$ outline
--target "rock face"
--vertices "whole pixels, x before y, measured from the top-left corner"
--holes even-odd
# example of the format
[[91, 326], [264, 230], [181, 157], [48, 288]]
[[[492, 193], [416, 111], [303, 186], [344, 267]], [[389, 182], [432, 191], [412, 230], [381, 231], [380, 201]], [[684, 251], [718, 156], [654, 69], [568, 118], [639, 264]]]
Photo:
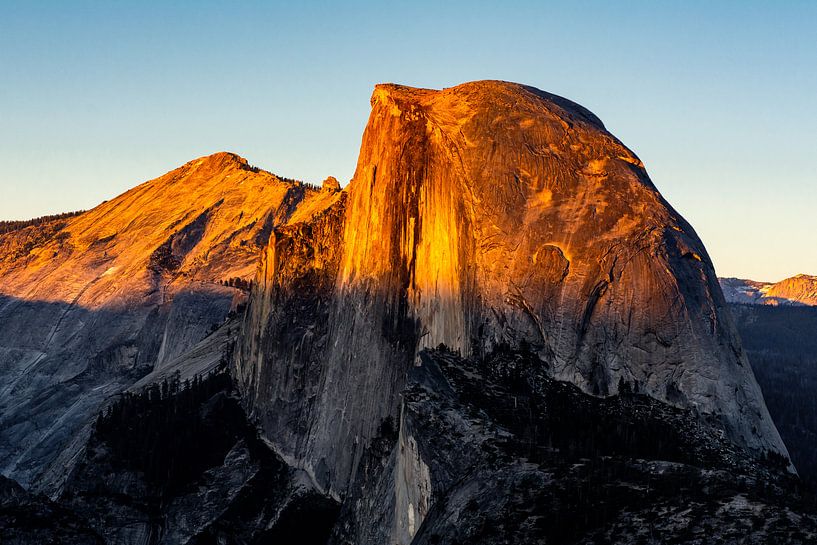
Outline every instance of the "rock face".
[[255, 271], [258, 255], [274, 226], [285, 223], [299, 206], [323, 197], [319, 190], [258, 170], [233, 153], [218, 153], [189, 163], [78, 216], [0, 234], [0, 470], [23, 484], [53, 494], [70, 468], [88, 432], [87, 425], [102, 401], [125, 389], [150, 370], [155, 372], [172, 363], [199, 341], [247, 296], [242, 289], [222, 285], [222, 281], [237, 278], [248, 280]]
[[[247, 408], [262, 425], [267, 437], [285, 460], [307, 471], [326, 492], [340, 499], [368, 468], [368, 453], [386, 422], [400, 420], [400, 391], [423, 350], [443, 344], [463, 357], [481, 358], [504, 349], [532, 352], [550, 377], [572, 383], [591, 395], [610, 396], [625, 387], [711, 420], [734, 444], [749, 451], [786, 453], [741, 347], [708, 256], [694, 231], [657, 192], [638, 158], [609, 133], [592, 113], [565, 99], [519, 84], [484, 80], [438, 91], [391, 85], [377, 85], [354, 179], [345, 190], [273, 233], [252, 292], [234, 363]], [[403, 472], [414, 483], [427, 481], [420, 454], [420, 462], [408, 460]], [[415, 504], [414, 529], [419, 526], [423, 508]], [[416, 497], [418, 490], [404, 490], [404, 498]], [[396, 541], [408, 543], [406, 533]]]
[[60, 496], [61, 505], [72, 510], [111, 545], [138, 545], [198, 543], [298, 543], [320, 545], [325, 543], [337, 516], [338, 504], [317, 493], [303, 474], [290, 468], [267, 448], [246, 418], [222, 368], [190, 381], [171, 380], [120, 400], [94, 425], [95, 429], [80, 460], [67, 480]]
[[801, 274], [776, 283], [760, 282], [735, 278], [719, 278], [727, 302], [739, 304], [788, 305], [798, 305], [817, 306], [817, 277]]
[[[817, 537], [817, 520], [790, 494], [793, 475], [783, 476], [767, 461], [752, 461], [741, 454], [737, 447], [687, 409], [677, 409], [626, 388], [614, 396], [601, 398], [582, 393], [576, 386], [549, 378], [530, 352], [502, 350], [488, 357], [466, 360], [445, 350], [423, 350], [423, 365], [411, 369], [402, 400], [396, 440], [384, 425], [345, 504], [332, 543], [367, 545], [387, 543], [438, 544], [472, 543], [625, 544], [649, 543], [808, 543]], [[395, 445], [381, 457], [376, 454], [383, 442]]]
[[55, 501], [27, 492], [15, 483], [0, 476], [0, 533], [4, 544], [31, 545], [46, 543], [73, 544], [138, 545], [230, 543], [300, 543], [306, 545], [325, 545], [338, 514], [338, 504], [315, 491], [306, 475], [287, 466], [266, 447], [242, 410], [223, 364], [190, 380], [172, 376], [121, 397], [96, 419], [91, 435]]

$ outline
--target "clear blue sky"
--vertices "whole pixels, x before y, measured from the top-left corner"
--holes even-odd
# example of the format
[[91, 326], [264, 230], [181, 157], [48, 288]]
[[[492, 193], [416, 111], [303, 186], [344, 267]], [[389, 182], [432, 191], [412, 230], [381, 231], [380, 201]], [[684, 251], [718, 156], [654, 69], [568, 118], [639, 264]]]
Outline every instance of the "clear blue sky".
[[353, 172], [373, 84], [388, 81], [435, 88], [487, 77], [523, 82], [580, 102], [601, 117], [608, 128], [641, 157], [658, 188], [699, 231], [720, 274], [774, 281], [799, 272], [817, 273], [817, 2], [508, 2], [172, 2], [4, 1], [0, 2], [0, 218], [17, 219], [92, 206], [196, 157], [224, 149], [237, 152], [259, 166], [286, 176], [316, 182], [331, 174], [346, 182]]

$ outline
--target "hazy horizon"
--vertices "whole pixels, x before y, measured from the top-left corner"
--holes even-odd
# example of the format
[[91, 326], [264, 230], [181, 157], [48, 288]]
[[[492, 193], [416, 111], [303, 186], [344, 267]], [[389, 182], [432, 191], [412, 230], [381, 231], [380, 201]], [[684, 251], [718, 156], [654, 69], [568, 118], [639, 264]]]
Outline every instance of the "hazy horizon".
[[0, 87], [0, 157], [5, 165], [0, 176], [0, 219], [21, 219], [91, 207], [195, 158], [219, 151], [234, 151], [253, 164], [280, 175], [316, 183], [333, 174], [345, 185], [353, 173], [373, 85], [384, 81], [437, 89], [476, 79], [502, 79], [532, 85], [582, 104], [600, 117], [608, 129], [641, 158], [661, 194], [690, 222], [703, 240], [719, 275], [775, 281], [800, 273], [817, 274], [817, 180], [811, 160], [816, 152], [817, 45], [810, 27], [817, 18], [817, 4], [791, 1], [783, 7], [752, 2], [709, 4], [696, 2], [670, 7], [635, 2], [626, 10], [593, 1], [554, 7], [526, 1], [494, 6], [484, 3], [397, 3], [388, 9], [363, 3], [294, 5], [247, 2], [230, 7], [208, 2], [161, 5], [39, 2], [20, 6], [1, 1], [5, 18], [0, 65], [7, 84]]

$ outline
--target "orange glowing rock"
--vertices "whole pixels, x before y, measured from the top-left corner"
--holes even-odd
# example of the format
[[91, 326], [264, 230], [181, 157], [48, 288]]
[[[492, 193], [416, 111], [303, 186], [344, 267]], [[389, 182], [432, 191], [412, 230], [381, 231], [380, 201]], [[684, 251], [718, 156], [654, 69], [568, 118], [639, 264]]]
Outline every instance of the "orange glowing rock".
[[751, 449], [785, 451], [739, 343], [707, 253], [693, 229], [669, 206], [651, 182], [640, 160], [608, 131], [596, 116], [575, 103], [527, 86], [483, 80], [437, 91], [389, 84], [376, 86], [354, 178], [344, 191], [345, 197], [302, 225], [277, 231], [248, 314], [236, 368], [251, 411], [259, 418], [280, 452], [308, 471], [328, 490], [340, 493], [354, 471], [367, 442], [383, 419], [396, 414], [405, 374], [423, 348], [443, 344], [465, 356], [482, 356], [502, 346], [531, 348], [551, 374], [596, 395], [613, 395], [621, 384], [632, 384], [659, 400], [716, 416], [732, 440]]

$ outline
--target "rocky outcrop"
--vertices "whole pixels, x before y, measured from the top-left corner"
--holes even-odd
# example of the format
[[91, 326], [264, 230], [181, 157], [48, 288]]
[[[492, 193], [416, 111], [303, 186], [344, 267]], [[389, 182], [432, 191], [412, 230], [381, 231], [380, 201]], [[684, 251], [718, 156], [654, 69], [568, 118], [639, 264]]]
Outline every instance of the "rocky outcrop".
[[254, 274], [258, 255], [274, 226], [285, 224], [300, 206], [325, 197], [316, 188], [280, 178], [249, 165], [245, 160], [231, 153], [219, 153], [189, 162], [159, 178], [147, 182], [87, 212], [13, 230], [0, 236], [0, 468], [25, 486], [54, 494], [72, 465], [88, 433], [87, 425], [106, 398], [127, 388], [145, 374], [171, 365], [201, 340], [245, 300], [246, 294], [233, 279], [248, 279]]
[[399, 417], [399, 394], [422, 349], [444, 345], [465, 357], [480, 357], [502, 348], [532, 350], [549, 375], [597, 396], [614, 395], [624, 384], [659, 400], [712, 419], [736, 445], [757, 453], [786, 451], [771, 420], [738, 339], [710, 261], [694, 230], [661, 197], [637, 157], [610, 134], [592, 113], [563, 98], [517, 84], [485, 80], [438, 91], [387, 85], [377, 85], [354, 179], [342, 193], [346, 196], [272, 235], [243, 326], [235, 367], [248, 409], [263, 425], [268, 438], [284, 458], [309, 472], [326, 492], [341, 498], [366, 462], [365, 452], [385, 420]]
[[328, 176], [322, 183], [322, 191], [335, 192], [342, 190], [340, 184], [336, 178], [332, 176]]

